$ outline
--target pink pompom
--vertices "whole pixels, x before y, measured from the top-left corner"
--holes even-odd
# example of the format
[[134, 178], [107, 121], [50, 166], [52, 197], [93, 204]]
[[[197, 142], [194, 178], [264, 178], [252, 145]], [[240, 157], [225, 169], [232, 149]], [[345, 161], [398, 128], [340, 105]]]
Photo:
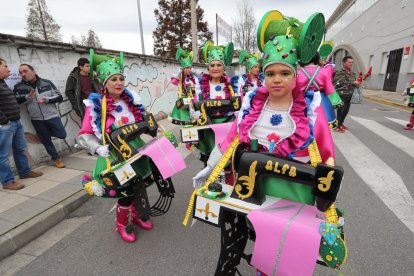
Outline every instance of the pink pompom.
[[171, 79], [171, 83], [174, 85], [178, 85], [179, 83], [179, 79], [175, 78], [172, 77]]

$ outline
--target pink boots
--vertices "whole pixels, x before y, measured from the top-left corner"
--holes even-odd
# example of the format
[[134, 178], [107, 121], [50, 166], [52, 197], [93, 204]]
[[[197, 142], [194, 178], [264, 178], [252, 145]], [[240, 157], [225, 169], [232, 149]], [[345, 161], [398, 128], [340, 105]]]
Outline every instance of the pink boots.
[[141, 228], [145, 230], [150, 230], [154, 227], [152, 221], [149, 219], [145, 221], [141, 220], [143, 219], [138, 218], [138, 212], [133, 204], [132, 205], [132, 222], [134, 225], [138, 225]]
[[405, 126], [404, 127], [405, 130], [408, 130], [413, 129], [414, 125], [414, 115], [412, 114], [410, 118], [410, 122]]
[[124, 241], [129, 242], [133, 242], [136, 240], [136, 236], [133, 225], [138, 225], [141, 229], [149, 230], [153, 228], [153, 224], [150, 219], [144, 221], [138, 218], [138, 213], [133, 204], [129, 206], [122, 206], [117, 203], [116, 210], [116, 217], [117, 215], [116, 224], [116, 229], [119, 234]]
[[116, 210], [116, 229], [119, 233], [122, 239], [127, 242], [133, 242], [137, 239], [135, 234], [133, 225], [129, 222], [132, 220], [132, 213], [131, 206], [121, 206], [117, 203]]

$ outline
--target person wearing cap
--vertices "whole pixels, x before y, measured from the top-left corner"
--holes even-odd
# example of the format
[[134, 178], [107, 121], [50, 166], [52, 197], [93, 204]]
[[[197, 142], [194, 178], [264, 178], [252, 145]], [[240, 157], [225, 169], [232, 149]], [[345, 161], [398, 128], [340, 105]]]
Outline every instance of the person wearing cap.
[[[195, 86], [197, 77], [192, 68], [193, 54], [191, 51], [187, 52], [181, 48], [178, 48], [176, 55], [176, 60], [180, 62], [181, 66], [179, 70], [177, 75], [171, 78], [171, 83], [178, 86], [178, 100], [185, 98], [193, 97], [196, 95], [188, 95], [188, 93], [191, 93], [191, 88]], [[189, 111], [185, 109], [179, 109], [175, 104], [171, 113], [172, 123], [174, 124], [183, 125], [191, 122]]]
[[[141, 98], [135, 91], [130, 91], [124, 87], [125, 83], [125, 78], [123, 74], [122, 61], [109, 58], [96, 65], [96, 73], [103, 87], [103, 94], [91, 93], [87, 99], [83, 101], [86, 107], [81, 129], [78, 134], [78, 143], [85, 148], [87, 148], [91, 154], [96, 154], [99, 156], [95, 170], [103, 171], [99, 167], [100, 163], [104, 163], [104, 159], [110, 156], [108, 145], [103, 145], [102, 140], [104, 133], [111, 133], [112, 129], [120, 128], [121, 126], [143, 121], [144, 107], [141, 102]], [[138, 217], [138, 213], [133, 204], [133, 196], [126, 196], [118, 200], [116, 207], [116, 229], [124, 241], [128, 242], [132, 242], [136, 240], [136, 236], [134, 232], [129, 233], [125, 230], [128, 223], [128, 218], [132, 213], [133, 223], [139, 226], [143, 229], [149, 230], [153, 228], [152, 222], [148, 219], [145, 221]], [[102, 125], [101, 121], [105, 110], [106, 116], [105, 129], [102, 129]], [[92, 54], [91, 62], [94, 59]], [[141, 145], [145, 144], [141, 141]]]
[[[229, 43], [225, 46], [220, 45], [218, 46], [214, 46], [213, 42], [209, 40], [203, 45], [203, 58], [207, 67], [208, 73], [200, 74], [196, 86], [197, 100], [222, 99], [227, 99], [236, 95], [230, 83], [230, 79], [225, 72], [225, 66], [230, 66], [231, 64], [234, 52], [233, 43]], [[227, 117], [224, 121], [228, 121]]]
[[[80, 146], [86, 149], [92, 154], [98, 155], [97, 163], [92, 175], [92, 180], [88, 175], [84, 177], [83, 182], [96, 184], [95, 188], [91, 188], [94, 195], [103, 196], [103, 184], [99, 182], [99, 173], [107, 168], [106, 163], [107, 158], [112, 156], [104, 139], [105, 133], [110, 133], [114, 130], [123, 126], [143, 121], [143, 114], [145, 114], [145, 109], [138, 94], [125, 88], [125, 77], [123, 74], [123, 53], [119, 60], [106, 55], [98, 64], [92, 64], [95, 55], [91, 49], [91, 70], [95, 69], [98, 78], [102, 84], [103, 88], [102, 93], [91, 93], [89, 97], [83, 101], [86, 107], [81, 129], [78, 134], [77, 141]], [[141, 229], [149, 230], [153, 228], [153, 224], [149, 217], [142, 218], [133, 204], [134, 198], [132, 188], [119, 197], [116, 206], [116, 230], [124, 241], [128, 242], [132, 242], [136, 240], [136, 235], [134, 231], [130, 232], [126, 229], [131, 217], [133, 225], [138, 225]], [[143, 158], [139, 165], [143, 175], [147, 175], [150, 171], [149, 163], [147, 158]], [[135, 140], [137, 148], [143, 146], [144, 142], [139, 137]]]
[[245, 95], [248, 91], [252, 91], [263, 85], [263, 81], [264, 79], [263, 74], [260, 73], [260, 70], [258, 58], [258, 54], [250, 54], [243, 50], [239, 54], [239, 64], [246, 63], [246, 72], [245, 74], [233, 76], [231, 79], [231, 83], [233, 87], [234, 91], [235, 91], [240, 95]]
[[[296, 40], [292, 37], [282, 35], [269, 40], [264, 46], [263, 69], [265, 85], [254, 91], [247, 93], [244, 99], [249, 99], [250, 105], [239, 111], [238, 120], [234, 122], [230, 131], [225, 140], [213, 149], [206, 167], [193, 178], [194, 187], [199, 187], [210, 174], [233, 139], [238, 135], [241, 143], [249, 145], [252, 139], [257, 139], [259, 144], [259, 151], [271, 152], [284, 157], [293, 157], [296, 151], [307, 146], [312, 138], [309, 120], [305, 113], [306, 101], [300, 90], [295, 89], [296, 85], [297, 67]], [[283, 46], [283, 50], [279, 51], [278, 48]]]
[[[324, 17], [319, 13], [313, 14], [304, 24], [291, 17], [286, 17], [277, 11], [270, 11], [262, 18], [257, 35], [259, 50], [263, 52], [263, 60], [264, 86], [249, 92], [245, 95], [241, 109], [227, 136], [212, 152], [205, 168], [195, 175], [193, 182], [194, 188], [199, 188], [213, 172], [218, 163], [231, 161], [232, 165], [242, 161], [236, 160], [240, 152], [248, 150], [262, 152], [265, 159], [269, 154], [305, 162], [314, 162], [318, 153], [314, 141], [313, 130], [317, 116], [315, 111], [319, 104], [317, 100], [308, 104], [297, 82], [298, 60], [309, 62], [315, 54], [323, 37]], [[269, 210], [270, 206], [263, 207], [270, 211], [258, 219], [257, 211], [263, 208], [251, 210], [246, 216], [254, 228], [256, 240], [250, 264], [258, 269], [258, 275], [311, 275], [316, 264], [321, 237], [318, 231], [320, 222], [313, 212], [318, 212], [315, 206], [315, 197], [311, 190], [303, 184], [266, 174], [256, 178], [256, 158], [250, 166], [250, 175], [243, 175], [245, 187], [251, 195], [252, 190], [259, 186], [265, 195], [291, 201], [311, 210], [307, 216], [307, 227], [293, 222], [294, 216], [287, 222], [284, 215]], [[295, 250], [296, 241], [287, 242], [286, 235], [287, 231], [299, 231], [310, 231], [309, 239], [299, 248]], [[279, 252], [288, 247], [293, 257], [287, 261], [279, 260]], [[335, 157], [322, 154], [322, 163], [333, 165]], [[231, 155], [232, 160], [227, 160], [228, 152], [225, 151], [234, 143], [239, 144]], [[260, 233], [272, 233], [271, 237], [281, 243], [267, 242], [270, 236], [265, 234], [260, 236]], [[241, 237], [243, 230], [237, 229], [237, 238]], [[318, 29], [314, 27], [319, 27], [318, 33], [312, 35], [308, 33]], [[224, 239], [233, 239], [226, 231]], [[298, 269], [307, 273], [297, 273]], [[225, 257], [219, 261], [225, 262]], [[237, 184], [233, 191], [237, 191]], [[237, 240], [233, 244], [239, 245]], [[273, 170], [276, 174], [277, 167]], [[256, 248], [260, 253], [256, 254]]]
[[[230, 83], [230, 79], [225, 72], [225, 66], [230, 66], [231, 64], [234, 52], [234, 48], [233, 43], [229, 43], [225, 46], [221, 45], [215, 46], [212, 41], [208, 40], [204, 44], [202, 52], [202, 57], [207, 67], [208, 73], [203, 73], [199, 75], [195, 85], [196, 95], [196, 101], [200, 101], [214, 99], [221, 100], [230, 99], [230, 97], [237, 96]], [[206, 161], [214, 146], [215, 142], [215, 137], [213, 131], [210, 129], [205, 129], [202, 133], [199, 141], [197, 147], [200, 151], [201, 155], [200, 159], [204, 162]], [[223, 112], [219, 111], [214, 114], [211, 114], [212, 123], [216, 124], [232, 122], [235, 118], [234, 112]], [[190, 116], [192, 120], [198, 119], [200, 115], [200, 111], [195, 111], [190, 108]]]

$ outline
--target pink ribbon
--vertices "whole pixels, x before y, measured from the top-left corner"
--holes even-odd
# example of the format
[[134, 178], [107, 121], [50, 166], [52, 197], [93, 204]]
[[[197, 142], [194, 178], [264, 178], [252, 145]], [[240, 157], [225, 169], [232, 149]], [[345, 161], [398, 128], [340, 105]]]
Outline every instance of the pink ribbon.
[[256, 237], [251, 264], [264, 273], [268, 275], [312, 275], [318, 256], [321, 237], [318, 230], [322, 219], [318, 218], [319, 211], [313, 206], [282, 199], [276, 203], [264, 209], [258, 209], [254, 210], [247, 215], [252, 224], [256, 233]]
[[220, 144], [225, 138], [229, 132], [233, 123], [234, 122], [229, 122], [231, 123], [225, 123], [215, 124], [209, 125], [213, 131], [215, 135], [215, 145]]
[[180, 154], [166, 137], [162, 137], [152, 141], [147, 144], [143, 147], [139, 149], [140, 154], [150, 157], [159, 170], [161, 174], [164, 179], [168, 178], [186, 168], [184, 160]]

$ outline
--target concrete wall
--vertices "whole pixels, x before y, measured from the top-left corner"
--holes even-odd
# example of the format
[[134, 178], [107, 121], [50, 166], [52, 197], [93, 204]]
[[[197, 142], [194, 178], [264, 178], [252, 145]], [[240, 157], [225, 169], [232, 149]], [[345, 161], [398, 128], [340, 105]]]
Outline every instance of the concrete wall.
[[[89, 57], [89, 48], [76, 46], [70, 44], [47, 42], [27, 39], [22, 37], [0, 34], [0, 57], [6, 60], [14, 74], [10, 77], [11, 83], [18, 80], [18, 66], [22, 63], [27, 63], [34, 67], [39, 76], [50, 80], [61, 90], [65, 100], [57, 106], [61, 115], [61, 119], [68, 134], [66, 140], [55, 139], [54, 143], [59, 152], [67, 151], [74, 146], [74, 140], [80, 127], [81, 120], [72, 109], [69, 101], [64, 93], [65, 89], [66, 79], [80, 57]], [[143, 102], [147, 109], [157, 116], [168, 115], [171, 111], [177, 97], [177, 87], [170, 83], [170, 76], [177, 73], [179, 65], [175, 60], [163, 59], [131, 53], [125, 53], [124, 69], [126, 76], [126, 84], [128, 89], [137, 91], [141, 95]], [[34, 130], [27, 113], [25, 106], [21, 106], [22, 122], [25, 130], [28, 143], [28, 153], [33, 165], [37, 165], [50, 159], [43, 146], [36, 138]], [[119, 55], [117, 51], [105, 50], [95, 52], [115, 55]], [[204, 70], [203, 64], [195, 64], [195, 69], [199, 71]]]
[[[327, 40], [333, 40], [335, 44], [334, 53], [341, 55], [345, 50], [353, 55], [356, 66], [356, 71], [362, 71], [365, 73], [371, 64], [373, 68], [372, 75], [365, 84], [369, 89], [382, 89], [386, 75], [383, 68], [387, 66], [388, 60], [387, 56], [390, 51], [406, 47], [410, 47], [410, 51], [409, 55], [402, 59], [396, 92], [403, 91], [407, 81], [414, 75], [414, 28], [413, 24], [414, 12], [414, 1], [388, 0], [378, 0], [369, 9], [365, 11], [351, 23], [338, 32], [331, 36], [328, 28], [326, 36]], [[328, 22], [334, 22], [336, 18], [330, 18]], [[338, 68], [342, 65], [336, 61]], [[348, 1], [350, 6], [353, 1]]]

